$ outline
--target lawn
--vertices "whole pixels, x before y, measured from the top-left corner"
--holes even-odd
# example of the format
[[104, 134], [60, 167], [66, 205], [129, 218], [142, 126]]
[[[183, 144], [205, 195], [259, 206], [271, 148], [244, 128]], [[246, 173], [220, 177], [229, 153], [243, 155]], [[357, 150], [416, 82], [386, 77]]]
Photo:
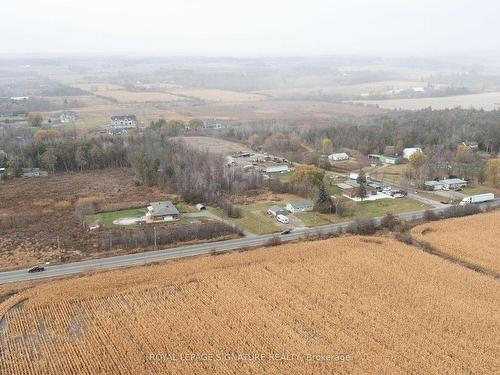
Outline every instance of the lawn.
[[487, 193], [494, 193], [496, 197], [497, 196], [500, 195], [500, 193], [497, 189], [490, 187], [486, 185], [475, 185], [477, 186], [469, 187], [465, 187], [462, 192], [463, 194], [468, 195], [473, 195]]
[[280, 173], [273, 173], [268, 175], [273, 179], [275, 179], [283, 181], [289, 181], [291, 178], [293, 174], [292, 170], [288, 172]]
[[174, 204], [180, 213], [191, 213], [196, 212], [198, 211], [194, 205], [190, 205], [184, 202]]
[[274, 204], [279, 205], [284, 207], [284, 202], [279, 202], [267, 201], [263, 202], [259, 202], [245, 205], [237, 205], [242, 211], [242, 218], [228, 218], [226, 214], [219, 208], [209, 207], [209, 211], [221, 217], [227, 218], [233, 223], [254, 234], [267, 234], [277, 232], [281, 229], [277, 224], [276, 220], [268, 215], [267, 212], [268, 207]]
[[414, 200], [405, 198], [401, 198], [397, 199], [383, 199], [372, 201], [358, 202], [355, 212], [357, 216], [368, 217], [374, 217], [383, 216], [388, 213], [395, 213], [393, 214], [427, 209], [431, 207]]
[[311, 227], [323, 225], [336, 223], [348, 221], [352, 219], [352, 217], [343, 217], [332, 214], [324, 214], [316, 212], [301, 212], [294, 215], [303, 222], [306, 227]]
[[237, 206], [242, 210], [242, 218], [236, 219], [230, 219], [236, 224], [255, 234], [266, 234], [280, 231], [280, 227], [278, 227], [275, 219], [267, 214], [268, 207], [274, 204], [279, 204], [283, 202], [275, 202], [268, 201], [264, 202], [259, 202], [246, 205]]
[[101, 213], [90, 215], [85, 216], [85, 222], [88, 224], [97, 221], [103, 222], [104, 226], [109, 227], [113, 225], [113, 221], [117, 219], [123, 218], [140, 217], [145, 215], [145, 209], [139, 208], [131, 209], [109, 212]]
[[407, 164], [400, 164], [396, 165], [388, 165], [380, 168], [372, 174], [372, 176], [383, 181], [394, 184], [400, 184], [403, 178], [404, 173], [407, 167]]
[[310, 227], [343, 222], [352, 220], [355, 216], [366, 217], [378, 217], [383, 216], [388, 213], [392, 213], [394, 214], [413, 211], [423, 210], [431, 207], [410, 199], [401, 199], [383, 199], [374, 201], [358, 202], [352, 216], [339, 216], [332, 214], [323, 214], [315, 212], [305, 212], [294, 215], [301, 220], [302, 220], [305, 226]]

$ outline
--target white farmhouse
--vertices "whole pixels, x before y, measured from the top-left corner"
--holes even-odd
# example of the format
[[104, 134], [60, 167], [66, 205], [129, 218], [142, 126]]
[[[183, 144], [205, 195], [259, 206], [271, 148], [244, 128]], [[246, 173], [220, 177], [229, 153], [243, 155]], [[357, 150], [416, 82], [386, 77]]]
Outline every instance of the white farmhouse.
[[292, 213], [296, 213], [303, 212], [312, 211], [313, 209], [313, 202], [310, 200], [303, 200], [299, 201], [289, 202], [286, 207], [287, 210]]
[[413, 148], [405, 148], [403, 151], [403, 157], [404, 159], [408, 159], [414, 154], [420, 152], [422, 152], [422, 149], [419, 147], [415, 147]]
[[265, 168], [264, 171], [266, 173], [285, 173], [290, 171], [289, 166], [287, 165], [279, 165], [277, 166], [270, 166]]
[[340, 153], [334, 153], [329, 155], [328, 158], [329, 160], [336, 161], [348, 160], [349, 158], [349, 156], [344, 152]]

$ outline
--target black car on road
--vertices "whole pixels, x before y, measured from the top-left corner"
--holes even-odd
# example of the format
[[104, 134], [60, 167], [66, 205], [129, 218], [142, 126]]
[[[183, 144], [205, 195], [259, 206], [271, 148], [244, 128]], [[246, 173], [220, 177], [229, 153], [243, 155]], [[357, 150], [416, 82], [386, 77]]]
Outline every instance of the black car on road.
[[30, 273], [32, 273], [41, 272], [45, 270], [45, 268], [41, 266], [35, 266], [31, 268], [27, 271]]

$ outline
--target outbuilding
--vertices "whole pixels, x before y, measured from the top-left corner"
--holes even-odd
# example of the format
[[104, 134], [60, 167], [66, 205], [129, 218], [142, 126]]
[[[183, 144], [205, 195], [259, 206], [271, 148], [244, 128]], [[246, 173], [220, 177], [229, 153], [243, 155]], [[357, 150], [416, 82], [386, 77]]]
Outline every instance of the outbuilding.
[[401, 162], [400, 158], [396, 157], [391, 157], [383, 155], [380, 155], [379, 160], [381, 163], [386, 164], [390, 164], [394, 165], [396, 164], [400, 164]]
[[266, 167], [264, 170], [265, 173], [285, 173], [290, 171], [288, 165], [277, 165], [279, 166], [274, 166]]
[[273, 205], [268, 208], [267, 213], [272, 216], [276, 217], [279, 215], [285, 215], [289, 212], [285, 208], [277, 205]]
[[195, 206], [198, 211], [202, 211], [206, 210], [206, 206], [204, 204], [200, 203], [196, 204]]
[[427, 190], [443, 190], [444, 186], [445, 185], [441, 182], [433, 180], [429, 181], [426, 181], [424, 184]]
[[329, 155], [328, 158], [329, 160], [336, 161], [348, 160], [349, 158], [348, 154], [344, 152], [340, 153], [334, 153]]
[[403, 149], [403, 157], [404, 159], [408, 159], [413, 155], [416, 153], [421, 152], [422, 152], [422, 149], [419, 147], [415, 147], [411, 148], [407, 148]]
[[443, 184], [443, 189], [446, 190], [453, 190], [467, 186], [467, 181], [457, 178], [453, 178], [449, 179], [441, 180], [440, 183]]
[[22, 176], [25, 177], [36, 177], [40, 176], [40, 169], [38, 168], [22, 168]]

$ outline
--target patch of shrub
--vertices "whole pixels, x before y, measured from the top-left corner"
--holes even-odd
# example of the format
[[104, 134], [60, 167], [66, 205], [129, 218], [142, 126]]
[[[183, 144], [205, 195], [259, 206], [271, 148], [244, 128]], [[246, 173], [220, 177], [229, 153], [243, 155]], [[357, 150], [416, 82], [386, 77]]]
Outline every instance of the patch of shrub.
[[281, 244], [281, 239], [277, 236], [273, 236], [266, 242], [265, 246], [276, 246]]
[[32, 204], [33, 204], [33, 206], [41, 207], [45, 207], [51, 205], [53, 201], [52, 199], [35, 199]]
[[59, 201], [54, 204], [54, 208], [57, 209], [66, 209], [70, 208], [71, 204], [70, 202], [66, 200], [61, 200], [63, 201]]
[[381, 220], [381, 227], [385, 228], [391, 231], [395, 231], [400, 225], [400, 220], [391, 213], [387, 213]]
[[104, 202], [104, 198], [97, 196], [91, 196], [87, 197], [82, 197], [77, 200], [74, 207], [78, 208], [84, 206], [91, 205], [89, 204], [96, 206]]
[[413, 244], [413, 239], [408, 231], [402, 231], [404, 232], [399, 232], [395, 234], [396, 239], [404, 243], [409, 245]]
[[235, 218], [241, 218], [242, 214], [241, 209], [230, 202], [222, 199], [220, 199], [217, 203], [218, 206], [225, 212], [228, 217]]
[[439, 218], [435, 213], [433, 210], [426, 210], [424, 213], [423, 217], [425, 221], [434, 221], [439, 219]]
[[375, 233], [377, 229], [377, 228], [373, 219], [369, 218], [357, 218], [347, 227], [346, 232], [354, 234], [365, 235], [371, 235]]
[[463, 206], [457, 205], [456, 206], [452, 206], [447, 208], [442, 212], [441, 216], [443, 219], [447, 218], [460, 217], [472, 215], [480, 213], [481, 211], [480, 207], [476, 205], [467, 205]]

